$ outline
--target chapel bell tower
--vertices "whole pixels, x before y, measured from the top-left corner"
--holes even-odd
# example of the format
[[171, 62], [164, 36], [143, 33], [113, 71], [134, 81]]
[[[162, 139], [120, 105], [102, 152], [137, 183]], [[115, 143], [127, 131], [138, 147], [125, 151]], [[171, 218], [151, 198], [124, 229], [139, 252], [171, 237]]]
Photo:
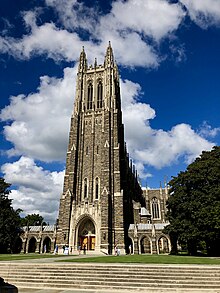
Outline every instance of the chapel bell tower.
[[115, 244], [124, 252], [127, 248], [128, 227], [133, 220], [132, 200], [136, 198], [142, 199], [141, 187], [138, 183], [137, 176], [129, 160], [124, 141], [124, 128], [122, 123], [121, 100], [120, 95], [119, 74], [117, 66], [113, 56], [113, 50], [109, 42], [103, 64], [98, 66], [95, 59], [94, 66], [88, 66], [85, 52], [83, 47], [79, 60], [74, 107], [72, 115], [69, 136], [63, 192], [60, 200], [59, 219], [57, 234], [57, 243], [60, 247], [67, 243], [72, 251], [77, 250], [78, 246], [84, 247], [88, 250], [100, 251], [111, 254]]

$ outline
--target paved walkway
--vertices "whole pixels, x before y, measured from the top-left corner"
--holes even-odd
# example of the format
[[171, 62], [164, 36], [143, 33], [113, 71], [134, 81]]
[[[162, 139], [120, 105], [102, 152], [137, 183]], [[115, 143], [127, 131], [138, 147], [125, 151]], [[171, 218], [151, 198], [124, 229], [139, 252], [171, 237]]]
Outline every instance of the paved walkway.
[[184, 292], [193, 293], [220, 293], [220, 290], [198, 289], [199, 290], [191, 289], [154, 289], [150, 288], [145, 290], [138, 290], [138, 287], [135, 291], [131, 290], [124, 290], [119, 292], [118, 290], [107, 290], [77, 289], [66, 290], [54, 289], [28, 289], [26, 288], [22, 289], [23, 288], [19, 289], [18, 293], [143, 293], [175, 293], [186, 293]]

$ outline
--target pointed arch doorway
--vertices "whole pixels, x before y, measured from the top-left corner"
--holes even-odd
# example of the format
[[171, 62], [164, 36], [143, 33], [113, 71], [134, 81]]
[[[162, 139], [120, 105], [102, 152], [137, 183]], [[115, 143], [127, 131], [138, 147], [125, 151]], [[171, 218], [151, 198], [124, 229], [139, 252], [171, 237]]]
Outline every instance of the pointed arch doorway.
[[81, 247], [81, 249], [84, 249], [84, 246], [86, 250], [95, 250], [96, 237], [95, 230], [95, 226], [93, 222], [90, 218], [86, 217], [79, 223], [78, 234], [78, 243]]

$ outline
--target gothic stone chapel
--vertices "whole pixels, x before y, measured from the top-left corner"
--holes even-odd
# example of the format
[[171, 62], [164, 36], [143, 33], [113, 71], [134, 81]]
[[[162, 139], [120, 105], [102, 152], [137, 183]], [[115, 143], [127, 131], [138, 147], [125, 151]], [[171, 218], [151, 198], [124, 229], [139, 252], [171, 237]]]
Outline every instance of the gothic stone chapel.
[[70, 250], [77, 250], [78, 246], [85, 247], [89, 250], [111, 254], [116, 244], [124, 254], [128, 249], [129, 241], [128, 232], [130, 224], [134, 223], [133, 202], [139, 202], [142, 207], [146, 204], [137, 177], [137, 173], [128, 156], [124, 139], [124, 128], [122, 121], [121, 100], [120, 95], [119, 74], [110, 43], [109, 42], [103, 65], [97, 65], [96, 59], [94, 66], [87, 66], [86, 54], [83, 49], [80, 55], [77, 77], [74, 107], [71, 120], [64, 181], [63, 193], [60, 200], [59, 219], [57, 234], [57, 243], [60, 248], [64, 245], [69, 244]]

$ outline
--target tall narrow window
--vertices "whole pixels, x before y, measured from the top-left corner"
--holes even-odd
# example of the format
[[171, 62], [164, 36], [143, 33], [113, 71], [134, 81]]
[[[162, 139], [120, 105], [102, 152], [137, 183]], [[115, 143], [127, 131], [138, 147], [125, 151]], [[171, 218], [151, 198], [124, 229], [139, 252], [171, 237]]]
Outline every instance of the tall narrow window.
[[153, 219], [158, 219], [160, 218], [159, 203], [157, 198], [155, 196], [152, 200], [152, 215]]
[[98, 199], [99, 197], [99, 180], [98, 176], [95, 180], [95, 199]]
[[88, 181], [86, 177], [84, 180], [84, 198], [87, 198], [88, 196]]
[[92, 105], [93, 95], [93, 87], [91, 81], [88, 86], [88, 90], [87, 105], [87, 109], [89, 109], [87, 110], [92, 109]]
[[97, 108], [102, 108], [103, 93], [103, 88], [102, 83], [103, 82], [99, 81], [97, 87]]

